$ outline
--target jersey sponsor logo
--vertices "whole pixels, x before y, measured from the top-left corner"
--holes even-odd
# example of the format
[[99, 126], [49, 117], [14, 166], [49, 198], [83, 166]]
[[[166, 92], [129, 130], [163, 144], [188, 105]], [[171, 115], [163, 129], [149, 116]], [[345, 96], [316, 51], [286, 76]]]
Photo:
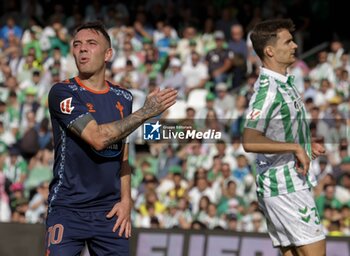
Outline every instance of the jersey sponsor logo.
[[72, 97], [68, 97], [70, 98], [65, 99], [60, 102], [60, 108], [62, 113], [67, 114], [71, 114], [75, 107], [71, 106], [72, 101]]
[[93, 112], [94, 113], [97, 111], [94, 109], [94, 105], [91, 103], [86, 103], [86, 105], [88, 109], [88, 110], [91, 114]]
[[247, 119], [252, 120], [257, 120], [259, 117], [261, 113], [261, 110], [255, 109], [253, 109], [249, 114], [248, 112]]
[[107, 147], [106, 149], [98, 151], [92, 148], [93, 150], [96, 154], [105, 158], [113, 158], [119, 156], [121, 154], [123, 147], [123, 142], [121, 141]]

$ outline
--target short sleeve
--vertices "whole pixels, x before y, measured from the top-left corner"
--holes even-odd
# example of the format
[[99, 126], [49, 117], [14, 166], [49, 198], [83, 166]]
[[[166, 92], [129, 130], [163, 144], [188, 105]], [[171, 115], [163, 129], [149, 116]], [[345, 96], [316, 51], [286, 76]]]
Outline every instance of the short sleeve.
[[49, 93], [49, 97], [48, 101], [51, 117], [57, 119], [59, 123], [65, 127], [69, 127], [72, 122], [84, 115], [89, 113], [87, 108], [85, 104], [79, 97], [77, 90], [70, 88], [68, 84], [59, 83], [54, 85], [51, 89]]
[[246, 120], [245, 127], [257, 130], [265, 133], [266, 128], [268, 125], [272, 115], [278, 105], [278, 102], [276, 102], [276, 95], [277, 91], [275, 86], [267, 81], [265, 83], [264, 79], [260, 84], [256, 91], [252, 97], [246, 114]]

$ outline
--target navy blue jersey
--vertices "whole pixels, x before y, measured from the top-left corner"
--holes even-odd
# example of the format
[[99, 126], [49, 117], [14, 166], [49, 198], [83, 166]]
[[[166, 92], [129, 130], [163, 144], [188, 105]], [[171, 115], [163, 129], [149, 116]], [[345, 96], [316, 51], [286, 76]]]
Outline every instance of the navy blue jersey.
[[77, 77], [72, 79], [56, 84], [51, 88], [49, 95], [49, 106], [53, 131], [55, 152], [54, 173], [54, 177], [50, 185], [49, 206], [49, 210], [56, 207], [63, 208], [77, 209], [85, 211], [97, 211], [104, 210], [109, 211], [117, 201], [120, 201], [120, 172], [123, 142], [122, 141], [110, 146], [106, 150], [97, 151], [78, 136], [70, 131], [69, 127], [73, 122], [87, 114], [91, 114], [98, 124], [108, 123], [125, 118], [132, 112], [132, 96], [130, 92], [122, 88], [106, 82], [108, 88], [104, 91], [94, 91], [84, 86]]

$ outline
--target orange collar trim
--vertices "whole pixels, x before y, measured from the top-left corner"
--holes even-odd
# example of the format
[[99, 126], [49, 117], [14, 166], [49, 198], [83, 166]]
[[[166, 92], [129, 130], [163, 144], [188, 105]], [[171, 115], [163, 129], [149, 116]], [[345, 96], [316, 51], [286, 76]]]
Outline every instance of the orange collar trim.
[[106, 89], [100, 91], [98, 90], [94, 90], [84, 85], [77, 75], [75, 78], [74, 76], [74, 78], [78, 85], [91, 92], [95, 94], [104, 94], [108, 92], [109, 92], [110, 88], [110, 87], [106, 80], [105, 83], [107, 87]]

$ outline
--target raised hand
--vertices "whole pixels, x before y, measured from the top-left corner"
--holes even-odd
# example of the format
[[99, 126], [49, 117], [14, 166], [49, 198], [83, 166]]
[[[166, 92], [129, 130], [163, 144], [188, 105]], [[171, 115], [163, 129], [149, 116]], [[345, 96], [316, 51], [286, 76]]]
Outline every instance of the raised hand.
[[143, 113], [149, 118], [156, 116], [160, 114], [174, 104], [175, 104], [177, 95], [177, 91], [171, 88], [168, 88], [161, 90], [157, 88], [147, 96], [146, 100], [142, 109], [143, 109]]

